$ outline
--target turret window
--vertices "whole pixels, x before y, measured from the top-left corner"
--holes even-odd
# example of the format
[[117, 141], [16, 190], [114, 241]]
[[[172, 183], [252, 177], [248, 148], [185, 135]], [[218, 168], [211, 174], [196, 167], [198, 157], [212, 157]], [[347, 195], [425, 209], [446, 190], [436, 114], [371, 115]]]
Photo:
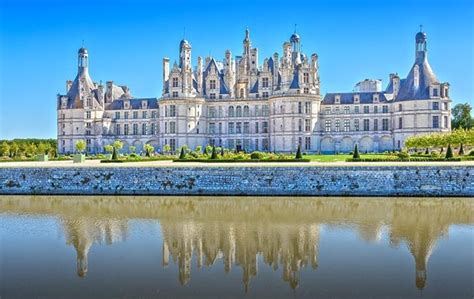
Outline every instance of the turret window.
[[304, 73], [303, 76], [303, 83], [309, 83], [309, 73]]
[[263, 98], [268, 98], [269, 95], [268, 92], [263, 92], [262, 95]]
[[209, 87], [211, 90], [216, 89], [216, 80], [210, 80], [209, 83]]
[[269, 79], [267, 78], [262, 78], [262, 87], [264, 88], [268, 88], [269, 86]]
[[178, 92], [174, 91], [173, 93], [172, 91], [172, 96], [173, 98], [177, 98], [178, 96]]
[[178, 87], [178, 79], [179, 78], [176, 77], [172, 78], [172, 87]]
[[214, 93], [210, 93], [209, 98], [212, 99], [216, 99], [216, 94]]

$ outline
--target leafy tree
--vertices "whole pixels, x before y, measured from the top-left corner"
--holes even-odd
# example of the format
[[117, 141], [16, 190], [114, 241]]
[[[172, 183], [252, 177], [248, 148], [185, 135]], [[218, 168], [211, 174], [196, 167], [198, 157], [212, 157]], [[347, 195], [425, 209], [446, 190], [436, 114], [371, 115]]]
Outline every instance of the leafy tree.
[[448, 159], [450, 159], [454, 157], [453, 150], [452, 152], [451, 144], [449, 144], [447, 150], [445, 158]]
[[355, 143], [353, 155], [353, 159], [360, 159], [360, 154], [358, 149], [358, 145], [356, 144]]
[[12, 157], [16, 157], [18, 154], [20, 148], [19, 147], [17, 143], [16, 142], [12, 142], [10, 146], [10, 154]]
[[[42, 155], [46, 154], [47, 150], [46, 145], [43, 143], [39, 143], [39, 145], [37, 147], [36, 152], [38, 155]], [[76, 147], [77, 149], [77, 145], [76, 143]]]
[[136, 149], [136, 147], [134, 146], [130, 146], [129, 148], [129, 152], [134, 153], [135, 153]]
[[153, 145], [149, 144], [145, 144], [144, 147], [145, 153], [146, 151], [146, 156], [149, 157], [150, 157], [152, 152], [154, 152], [154, 150], [155, 150]]
[[0, 145], [0, 156], [9, 156], [10, 154], [10, 148], [9, 144], [5, 141]]
[[171, 151], [171, 146], [169, 144], [165, 144], [163, 147], [164, 154], [165, 153], [170, 153]]
[[195, 151], [197, 153], [201, 153], [202, 151], [202, 147], [203, 146], [200, 145], [196, 146]]
[[109, 144], [110, 145], [106, 145], [105, 144], [104, 149], [107, 153], [112, 153], [114, 149], [114, 148], [113, 146]]
[[80, 153], [81, 153], [85, 150], [86, 146], [86, 142], [83, 140], [78, 140], [76, 143], [75, 147], [77, 152]]
[[211, 159], [217, 159], [217, 154], [215, 146], [213, 146], [212, 149]]
[[214, 148], [210, 145], [207, 145], [205, 148], [205, 154], [208, 155], [212, 152], [212, 148]]
[[123, 147], [123, 142], [119, 140], [115, 140], [112, 145], [116, 150], [116, 151], [120, 151]]
[[185, 159], [186, 155], [185, 147], [183, 145], [181, 148], [180, 156], [179, 154], [179, 159], [181, 160]]
[[301, 159], [303, 158], [301, 150], [301, 145], [298, 145], [297, 152], [295, 158], [296, 159]]
[[454, 129], [463, 128], [468, 129], [473, 127], [474, 125], [474, 120], [471, 114], [471, 112], [472, 108], [470, 104], [466, 103], [462, 104], [456, 104], [452, 110], [452, 118], [451, 127]]

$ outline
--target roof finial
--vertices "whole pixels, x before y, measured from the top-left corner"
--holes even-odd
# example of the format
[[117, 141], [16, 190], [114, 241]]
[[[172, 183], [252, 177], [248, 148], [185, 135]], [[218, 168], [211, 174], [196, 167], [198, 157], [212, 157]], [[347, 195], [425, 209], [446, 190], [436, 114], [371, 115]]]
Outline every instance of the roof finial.
[[84, 48], [84, 39], [82, 39], [82, 48]]
[[294, 27], [294, 33], [298, 32], [297, 31], [297, 25], [295, 22]]
[[424, 32], [423, 31], [422, 28], [423, 30], [423, 25], [422, 24], [418, 25], [420, 26], [420, 32]]
[[185, 39], [186, 35], [186, 27], [184, 27], [183, 30], [183, 39]]

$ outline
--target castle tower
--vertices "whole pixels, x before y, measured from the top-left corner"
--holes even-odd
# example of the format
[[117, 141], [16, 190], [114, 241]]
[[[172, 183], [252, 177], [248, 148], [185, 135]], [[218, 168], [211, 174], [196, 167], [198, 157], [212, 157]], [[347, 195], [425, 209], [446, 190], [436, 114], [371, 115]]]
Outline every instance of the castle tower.
[[425, 32], [422, 32], [422, 26], [420, 26], [420, 32], [417, 33], [415, 37], [416, 43], [416, 62], [418, 63], [422, 63], [427, 57], [427, 36]]
[[192, 90], [192, 78], [191, 55], [191, 45], [187, 40], [183, 39], [180, 43], [180, 57], [179, 66], [181, 70], [182, 78], [182, 92], [186, 95], [190, 95]]

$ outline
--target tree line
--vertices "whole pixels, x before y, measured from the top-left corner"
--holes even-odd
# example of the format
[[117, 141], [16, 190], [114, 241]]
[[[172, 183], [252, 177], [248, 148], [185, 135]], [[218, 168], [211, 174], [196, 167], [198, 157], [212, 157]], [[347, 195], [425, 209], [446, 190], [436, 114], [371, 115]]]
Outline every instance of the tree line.
[[29, 158], [33, 157], [37, 155], [47, 154], [52, 157], [57, 156], [57, 144], [56, 139], [40, 139], [29, 138], [25, 139], [0, 140], [0, 156], [6, 156], [12, 158]]

